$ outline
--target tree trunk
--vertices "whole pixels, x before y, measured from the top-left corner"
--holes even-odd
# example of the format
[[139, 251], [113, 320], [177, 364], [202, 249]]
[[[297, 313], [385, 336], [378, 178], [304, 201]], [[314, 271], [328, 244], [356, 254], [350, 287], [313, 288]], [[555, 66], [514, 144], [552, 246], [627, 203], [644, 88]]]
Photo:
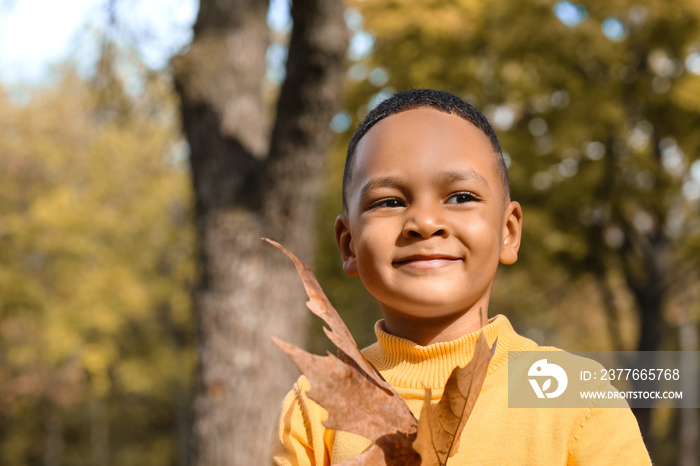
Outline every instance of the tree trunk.
[[[634, 244], [628, 243], [624, 246], [628, 253], [623, 259], [625, 277], [627, 284], [633, 295], [639, 312], [640, 330], [637, 351], [659, 351], [661, 342], [663, 324], [662, 313], [664, 300], [666, 295], [668, 278], [668, 270], [669, 242], [661, 226], [656, 226], [654, 231], [647, 235], [638, 235]], [[652, 416], [653, 412], [649, 409], [637, 408], [633, 410], [636, 417], [647, 448], [653, 458], [655, 450], [654, 438], [651, 431]], [[625, 227], [628, 231], [627, 238], [633, 238], [631, 227]]]
[[90, 434], [91, 440], [91, 455], [93, 464], [96, 464], [108, 466], [110, 462], [109, 429], [109, 422], [106, 404], [104, 400], [95, 398], [90, 403], [90, 418], [91, 430]]
[[280, 241], [306, 261], [311, 261], [314, 245], [315, 213], [324, 171], [324, 159], [331, 140], [329, 121], [339, 107], [347, 39], [341, 0], [294, 0], [291, 13], [294, 22], [287, 61], [287, 78], [281, 90], [272, 132], [265, 116], [262, 93], [266, 67], [265, 55], [269, 42], [266, 20], [267, 2], [250, 0], [202, 0], [190, 50], [173, 60], [176, 88], [181, 98], [183, 127], [191, 148], [190, 163], [195, 196], [199, 251], [200, 280], [194, 297], [199, 327], [199, 373], [193, 413], [193, 465], [222, 465], [265, 464], [272, 426], [282, 398], [299, 373], [286, 358], [268, 339], [272, 335], [303, 345], [307, 326], [304, 291], [289, 261], [280, 253], [259, 239], [264, 235]]
[[[698, 443], [700, 436], [700, 421], [697, 409], [685, 408], [680, 410], [680, 441], [679, 466], [693, 466], [699, 464]], [[695, 352], [700, 349], [700, 337], [696, 323], [689, 318], [685, 311], [683, 317], [678, 326], [680, 346], [681, 351]], [[681, 380], [681, 389], [684, 394], [688, 393], [691, 397], [699, 391], [700, 369], [693, 358], [688, 357], [681, 361], [681, 372], [684, 376]]]
[[46, 438], [44, 459], [43, 466], [58, 466], [62, 465], [64, 447], [63, 434], [63, 424], [58, 409], [55, 405], [51, 404], [46, 413]]

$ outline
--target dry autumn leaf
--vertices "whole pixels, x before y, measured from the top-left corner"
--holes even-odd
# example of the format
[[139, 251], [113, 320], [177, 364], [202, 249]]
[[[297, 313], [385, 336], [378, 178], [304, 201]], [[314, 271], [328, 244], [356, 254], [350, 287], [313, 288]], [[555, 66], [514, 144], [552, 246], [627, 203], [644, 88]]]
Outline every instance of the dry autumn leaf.
[[324, 331], [330, 340], [335, 344], [339, 351], [339, 357], [343, 359], [348, 358], [378, 386], [390, 394], [398, 396], [394, 389], [388, 384], [374, 367], [361, 353], [354, 339], [342, 320], [325, 295], [311, 269], [302, 262], [293, 254], [280, 244], [267, 238], [262, 238], [277, 248], [288, 256], [293, 262], [301, 279], [308, 296], [307, 307], [316, 315], [326, 322], [330, 329], [324, 327]]
[[290, 257], [300, 275], [309, 299], [307, 306], [312, 312], [323, 319], [331, 329], [323, 328], [326, 334], [339, 350], [340, 359], [330, 355], [323, 357], [314, 355], [273, 337], [274, 342], [290, 357], [309, 380], [311, 388], [307, 395], [329, 412], [329, 418], [323, 423], [327, 428], [355, 433], [374, 441], [369, 450], [346, 464], [380, 464], [375, 459], [382, 457], [386, 465], [420, 465], [420, 456], [410, 447], [417, 431], [417, 421], [404, 401], [392, 386], [388, 384], [374, 367], [362, 354], [346, 326], [323, 292], [311, 270], [283, 246], [269, 239], [264, 239]]
[[262, 238], [286, 254], [293, 262], [302, 280], [309, 299], [307, 306], [312, 312], [323, 319], [330, 328], [324, 328], [325, 333], [338, 349], [339, 357], [313, 355], [295, 346], [275, 338], [272, 339], [294, 362], [309, 381], [312, 389], [306, 394], [328, 412], [329, 418], [323, 423], [327, 428], [354, 433], [372, 440], [373, 445], [360, 455], [343, 462], [342, 466], [379, 465], [397, 466], [442, 465], [457, 451], [460, 436], [478, 396], [486, 374], [486, 369], [495, 349], [495, 342], [490, 352], [482, 333], [478, 338], [473, 358], [465, 368], [455, 368], [445, 387], [442, 399], [435, 405], [431, 403], [431, 391], [427, 388], [420, 423], [413, 415], [405, 402], [391, 385], [387, 383], [372, 364], [363, 356], [348, 329], [323, 292], [311, 270], [278, 242]]
[[472, 360], [463, 368], [455, 368], [447, 381], [442, 398], [438, 404], [431, 403], [431, 389], [426, 389], [423, 407], [421, 412], [417, 435], [412, 447], [420, 454], [422, 461], [420, 466], [441, 466], [446, 464], [448, 458], [454, 455], [457, 451], [462, 432], [476, 402], [485, 378], [490, 360], [494, 354], [497, 342], [494, 343], [490, 351], [482, 332], [477, 339]]
[[420, 456], [412, 449], [411, 444], [415, 436], [417, 421], [399, 395], [389, 395], [368, 380], [364, 374], [353, 366], [349, 365], [332, 355], [324, 356], [313, 355], [295, 346], [276, 339], [272, 340], [292, 359], [309, 381], [312, 388], [306, 395], [327, 410], [329, 417], [324, 423], [327, 428], [345, 431], [360, 435], [373, 441], [372, 447], [366, 453], [346, 464], [380, 464], [375, 459], [382, 457], [386, 465], [420, 465]]

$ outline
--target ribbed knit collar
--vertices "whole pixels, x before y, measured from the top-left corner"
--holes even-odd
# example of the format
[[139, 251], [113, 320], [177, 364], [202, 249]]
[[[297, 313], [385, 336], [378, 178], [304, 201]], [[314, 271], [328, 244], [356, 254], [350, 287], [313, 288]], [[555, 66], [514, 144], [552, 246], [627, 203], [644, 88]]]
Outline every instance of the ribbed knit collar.
[[378, 342], [362, 351], [368, 359], [378, 369], [390, 384], [396, 387], [418, 389], [429, 388], [442, 389], [453, 369], [458, 366], [463, 367], [471, 360], [479, 333], [483, 332], [490, 347], [498, 336], [496, 352], [490, 363], [487, 376], [506, 365], [509, 351], [525, 351], [537, 347], [536, 343], [517, 334], [506, 317], [498, 314], [485, 326], [477, 331], [465, 335], [454, 341], [436, 343], [426, 346], [421, 346], [411, 341], [388, 334], [383, 328], [383, 320], [378, 321], [374, 326]]

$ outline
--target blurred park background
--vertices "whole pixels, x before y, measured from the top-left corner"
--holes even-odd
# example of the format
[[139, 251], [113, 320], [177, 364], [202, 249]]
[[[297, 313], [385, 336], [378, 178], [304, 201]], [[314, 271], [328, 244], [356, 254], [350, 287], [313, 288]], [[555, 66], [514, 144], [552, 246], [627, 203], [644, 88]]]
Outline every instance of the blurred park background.
[[[0, 0], [0, 465], [167, 465], [262, 464], [274, 414], [298, 373], [267, 340], [273, 334], [318, 352], [331, 349], [317, 320], [309, 317], [300, 283], [290, 262], [257, 239], [265, 235], [281, 241], [310, 264], [361, 347], [371, 343], [379, 310], [358, 281], [343, 276], [333, 238], [333, 221], [342, 210], [340, 191], [345, 149], [355, 126], [373, 106], [394, 92], [422, 86], [450, 91], [481, 109], [494, 125], [508, 162], [513, 198], [523, 204], [525, 235], [518, 263], [500, 269], [489, 314], [507, 314], [517, 331], [541, 344], [577, 351], [612, 350], [699, 350], [700, 305], [700, 3], [696, 0], [525, 1], [507, 0], [399, 0], [293, 1], [291, 18], [288, 2], [222, 0], [96, 0], [81, 10], [64, 1], [52, 21], [74, 18], [67, 52], [43, 72], [19, 72], [10, 51], [23, 49], [22, 40], [54, 41], [42, 2]], [[655, 464], [700, 465], [698, 410], [659, 408], [636, 412]], [[30, 18], [12, 32], [20, 13]]]

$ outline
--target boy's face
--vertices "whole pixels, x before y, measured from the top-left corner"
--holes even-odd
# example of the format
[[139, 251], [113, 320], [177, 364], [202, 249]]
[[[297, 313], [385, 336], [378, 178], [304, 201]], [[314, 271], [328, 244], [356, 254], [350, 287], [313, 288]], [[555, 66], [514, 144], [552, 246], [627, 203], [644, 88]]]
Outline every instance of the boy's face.
[[492, 284], [499, 262], [512, 263], [516, 261], [520, 240], [522, 216], [520, 206], [506, 198], [505, 190], [496, 165], [498, 157], [486, 135], [464, 119], [429, 108], [417, 108], [390, 116], [376, 124], [358, 143], [347, 192], [348, 210], [336, 220], [336, 236], [345, 272], [352, 276], [359, 276], [368, 290], [380, 303], [385, 315], [410, 319], [448, 319], [478, 308], [487, 309]]

